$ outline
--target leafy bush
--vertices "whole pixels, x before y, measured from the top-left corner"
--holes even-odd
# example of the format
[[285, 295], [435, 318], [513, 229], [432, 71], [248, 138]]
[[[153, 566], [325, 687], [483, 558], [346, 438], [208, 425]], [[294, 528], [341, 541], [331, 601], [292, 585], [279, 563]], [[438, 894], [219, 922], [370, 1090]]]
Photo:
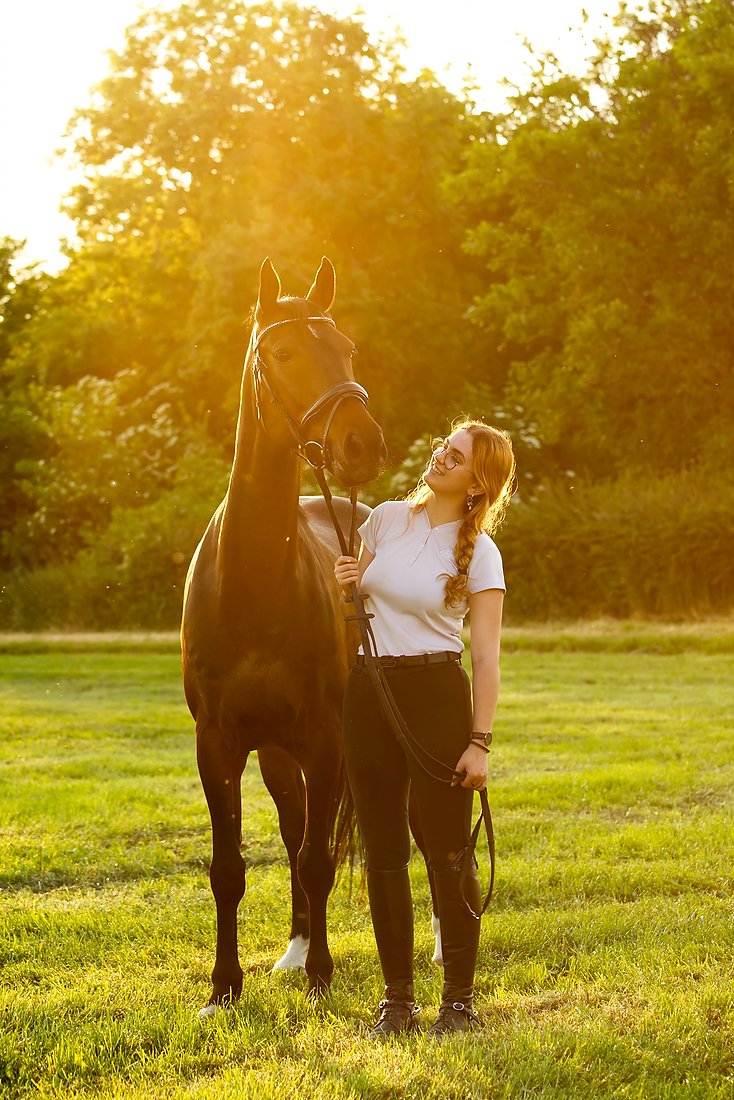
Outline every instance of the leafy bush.
[[3, 577], [0, 595], [0, 625], [7, 629], [35, 630], [49, 627], [101, 629], [133, 628], [172, 629], [179, 625], [184, 581], [189, 561], [213, 512], [225, 493], [228, 477], [228, 464], [210, 454], [192, 451], [178, 465], [172, 488], [147, 506], [114, 508], [109, 526], [66, 566], [51, 565], [27, 572], [16, 570]]
[[729, 611], [734, 605], [734, 485], [722, 477], [689, 472], [649, 481], [629, 475], [615, 483], [545, 488], [532, 503], [518, 503], [510, 509], [507, 525], [496, 539], [502, 550], [508, 585], [507, 613], [513, 619], [540, 619], [608, 615], [622, 617], [633, 615], [681, 616]]
[[[511, 507], [506, 525], [496, 538], [503, 554], [508, 587], [507, 616], [509, 621], [606, 615], [680, 617], [732, 610], [734, 602], [734, 486], [722, 478], [689, 472], [651, 481], [630, 477], [614, 483], [542, 488], [531, 502], [517, 502]], [[7, 629], [175, 629], [179, 624], [184, 577], [191, 556], [227, 486], [227, 463], [195, 452], [181, 462], [172, 489], [142, 508], [116, 508], [106, 531], [65, 566], [52, 565], [26, 572], [16, 570], [0, 579], [0, 627]], [[380, 499], [403, 494], [408, 487], [392, 469], [378, 485]], [[417, 441], [410, 455], [416, 470], [425, 462], [426, 441]]]
[[[144, 507], [173, 486], [180, 458], [193, 450], [216, 453], [201, 424], [176, 414], [168, 400], [164, 400], [160, 385], [148, 389], [143, 398], [133, 396], [141, 371], [124, 370], [110, 380], [86, 376], [70, 387], [31, 387], [30, 392], [46, 437], [47, 447], [43, 457], [24, 458], [14, 464], [19, 484], [34, 510], [20, 518], [2, 533], [2, 547], [5, 557], [17, 565], [29, 567], [66, 562], [105, 529], [115, 511]], [[173, 396], [169, 386], [166, 397]]]

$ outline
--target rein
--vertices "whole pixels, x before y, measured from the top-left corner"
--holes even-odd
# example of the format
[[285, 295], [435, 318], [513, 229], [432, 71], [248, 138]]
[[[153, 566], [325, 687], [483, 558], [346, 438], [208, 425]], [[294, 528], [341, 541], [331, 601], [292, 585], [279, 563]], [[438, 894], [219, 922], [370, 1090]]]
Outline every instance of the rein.
[[[262, 421], [260, 389], [264, 385], [271, 400], [279, 410], [296, 442], [298, 455], [311, 466], [327, 506], [343, 555], [353, 557], [356, 529], [358, 486], [350, 488], [350, 500], [352, 509], [349, 542], [347, 543], [332, 502], [332, 496], [325, 475], [327, 437], [336, 411], [343, 401], [350, 397], [357, 398], [367, 407], [368, 393], [361, 385], [350, 381], [339, 383], [324, 392], [309, 408], [300, 421], [296, 421], [273, 388], [267, 376], [267, 366], [260, 354], [260, 343], [267, 333], [286, 324], [299, 323], [299, 319], [291, 318], [272, 323], [260, 331], [252, 344], [253, 357], [254, 398], [258, 419]], [[377, 647], [370, 621], [375, 616], [366, 611], [356, 583], [352, 583], [346, 602], [353, 604], [355, 613], [345, 617], [345, 621], [356, 621], [359, 631], [366, 665], [382, 709], [399, 742], [424, 772], [437, 783], [452, 784], [456, 778], [454, 770], [427, 751], [412, 734], [398, 708], [382, 666], [376, 658]], [[493, 893], [495, 874], [495, 843], [491, 813], [486, 790], [480, 791], [481, 812], [468, 844], [462, 854], [460, 876], [462, 900], [470, 915], [477, 919], [485, 912]], [[485, 827], [491, 866], [489, 887], [479, 913], [475, 913], [465, 898], [463, 885], [475, 852], [482, 822]], [[304, 426], [311, 418], [332, 404], [321, 440], [303, 440]], [[317, 316], [307, 318], [305, 322], [322, 321], [337, 327], [331, 317]], [[449, 774], [436, 774], [428, 762]]]

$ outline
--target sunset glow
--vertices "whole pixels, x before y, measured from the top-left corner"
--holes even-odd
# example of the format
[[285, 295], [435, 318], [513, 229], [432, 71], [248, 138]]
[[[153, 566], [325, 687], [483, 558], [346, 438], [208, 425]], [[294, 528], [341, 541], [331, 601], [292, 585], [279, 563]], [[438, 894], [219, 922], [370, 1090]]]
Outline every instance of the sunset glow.
[[[2, 113], [0, 136], [10, 169], [0, 176], [0, 234], [28, 240], [27, 257], [42, 260], [49, 271], [64, 263], [56, 248], [59, 237], [73, 234], [73, 225], [58, 210], [59, 199], [81, 176], [62, 161], [52, 159], [54, 150], [62, 144], [63, 131], [75, 108], [87, 104], [89, 88], [107, 74], [106, 50], [122, 48], [125, 27], [136, 19], [140, 6], [136, 0], [27, 0], [23, 4], [0, 0], [0, 89], [5, 103], [13, 102], [15, 109]], [[527, 71], [527, 53], [522, 44], [524, 38], [553, 51], [572, 69], [581, 69], [595, 30], [608, 23], [603, 14], [610, 8], [607, 0], [588, 0], [584, 5], [590, 17], [585, 36], [570, 30], [581, 25], [581, 0], [518, 0], [510, 6], [501, 0], [455, 0], [449, 6], [441, 0], [364, 0], [360, 6], [371, 34], [402, 28], [409, 45], [404, 57], [409, 76], [426, 67], [436, 70], [449, 88], [459, 88], [469, 66], [481, 90], [477, 99], [489, 108], [500, 109], [504, 94], [497, 82], [505, 77], [522, 83]], [[357, 4], [325, 1], [320, 8], [343, 16], [354, 12]], [[173, 0], [165, 0], [162, 7], [175, 7]]]

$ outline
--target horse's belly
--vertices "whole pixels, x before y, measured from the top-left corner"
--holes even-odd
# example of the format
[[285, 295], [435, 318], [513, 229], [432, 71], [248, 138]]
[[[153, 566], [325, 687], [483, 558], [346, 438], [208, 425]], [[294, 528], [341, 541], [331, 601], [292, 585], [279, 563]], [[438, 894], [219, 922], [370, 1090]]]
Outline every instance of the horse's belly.
[[285, 746], [290, 742], [294, 747], [314, 721], [321, 725], [326, 721], [330, 723], [340, 714], [344, 680], [334, 669], [322, 671], [321, 675], [304, 675], [303, 670], [283, 661], [265, 666], [244, 660], [222, 684], [219, 703], [218, 724], [228, 744], [236, 742], [242, 752], [255, 750], [261, 745], [274, 739]]

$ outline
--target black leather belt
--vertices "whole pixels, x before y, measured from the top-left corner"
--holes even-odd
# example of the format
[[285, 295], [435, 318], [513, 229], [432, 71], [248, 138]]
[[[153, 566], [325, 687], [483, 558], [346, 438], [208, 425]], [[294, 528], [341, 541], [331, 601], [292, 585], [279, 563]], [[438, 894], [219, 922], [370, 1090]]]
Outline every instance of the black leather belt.
[[[461, 653], [453, 651], [441, 651], [439, 652], [411, 655], [389, 656], [381, 656], [375, 658], [383, 668], [414, 666], [427, 666], [444, 663], [461, 661]], [[354, 668], [361, 669], [365, 667], [365, 656], [358, 653]]]

